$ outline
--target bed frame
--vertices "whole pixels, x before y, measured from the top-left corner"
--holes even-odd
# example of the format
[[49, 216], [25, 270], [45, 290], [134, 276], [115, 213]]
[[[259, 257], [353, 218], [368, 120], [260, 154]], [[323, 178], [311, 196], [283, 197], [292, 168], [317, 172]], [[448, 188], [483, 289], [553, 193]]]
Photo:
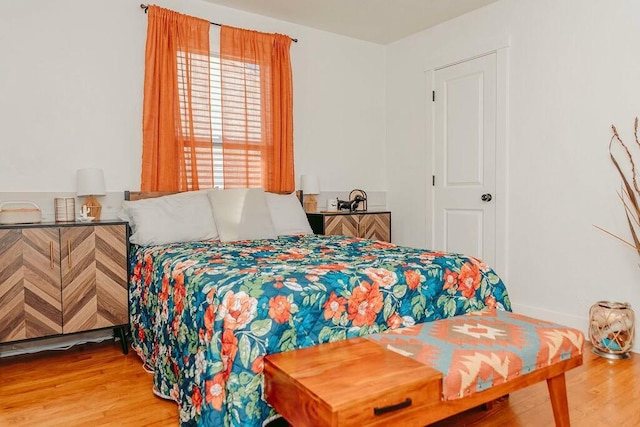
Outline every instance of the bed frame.
[[[341, 355], [341, 351], [352, 351], [351, 343], [365, 341], [361, 346], [367, 346], [363, 360], [371, 361], [371, 347], [385, 357], [409, 359], [395, 354], [377, 345], [361, 339], [351, 339], [332, 344], [325, 344], [308, 348], [267, 356], [265, 360], [265, 392], [267, 401], [279, 412], [300, 425], [305, 425], [317, 415], [316, 410], [308, 411], [310, 403], [298, 400], [310, 393], [304, 393], [305, 389], [295, 385], [297, 376], [310, 377], [323, 370], [318, 364], [322, 360], [332, 368], [345, 374], [349, 373], [342, 364], [344, 360], [358, 359], [352, 355]], [[564, 372], [581, 364], [583, 360], [581, 356], [533, 372], [508, 383], [497, 386], [486, 392], [455, 401], [440, 401], [438, 396], [424, 404], [428, 410], [425, 415], [424, 407], [416, 409], [412, 408], [410, 417], [399, 423], [409, 420], [413, 423], [423, 425], [483, 404], [490, 406], [493, 401], [514, 391], [540, 381], [547, 381], [555, 420], [558, 427], [569, 426], [569, 421]], [[124, 200], [134, 201], [176, 194], [177, 192], [124, 191]], [[428, 372], [419, 379], [435, 384], [438, 390], [442, 375], [420, 364], [420, 369]], [[363, 363], [355, 367], [355, 377], [368, 378], [372, 371]], [[279, 364], [289, 365], [288, 358], [294, 358], [293, 366], [301, 372], [289, 372], [282, 370]], [[417, 372], [407, 373], [401, 379], [411, 378]], [[334, 418], [328, 425], [343, 425]], [[297, 190], [296, 194], [302, 203], [302, 192]], [[310, 400], [319, 401], [323, 399], [320, 395]], [[354, 390], [355, 396], [359, 396], [362, 390]], [[396, 409], [382, 408], [385, 413]], [[354, 413], [361, 412], [361, 408], [355, 408]], [[320, 382], [326, 382], [326, 378], [320, 378]], [[283, 388], [288, 392], [277, 392]], [[289, 398], [295, 395], [297, 400]], [[382, 425], [389, 424], [383, 420]], [[359, 397], [352, 400], [357, 402]], [[353, 401], [349, 399], [348, 405]], [[303, 415], [302, 419], [296, 417]]]

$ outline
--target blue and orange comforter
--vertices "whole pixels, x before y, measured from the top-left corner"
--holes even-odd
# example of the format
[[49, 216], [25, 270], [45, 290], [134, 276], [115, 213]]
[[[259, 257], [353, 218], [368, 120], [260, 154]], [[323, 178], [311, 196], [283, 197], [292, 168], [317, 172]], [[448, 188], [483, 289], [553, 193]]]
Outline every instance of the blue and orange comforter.
[[269, 354], [372, 333], [493, 307], [510, 310], [510, 302], [504, 285], [496, 273], [480, 260], [455, 254], [405, 248], [382, 242], [338, 236], [292, 236], [275, 239], [227, 243], [201, 242], [132, 248], [130, 259], [130, 317], [134, 347], [148, 369], [153, 371], [154, 392], [179, 402], [181, 425], [259, 426], [275, 414], [262, 398], [263, 357]]

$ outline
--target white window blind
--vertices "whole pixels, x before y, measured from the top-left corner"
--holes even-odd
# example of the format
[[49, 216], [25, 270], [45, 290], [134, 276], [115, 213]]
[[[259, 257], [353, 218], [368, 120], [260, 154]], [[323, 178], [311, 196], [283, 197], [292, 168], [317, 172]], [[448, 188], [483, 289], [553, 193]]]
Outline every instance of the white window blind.
[[261, 80], [260, 67], [256, 64], [230, 60], [224, 60], [222, 64], [222, 70], [224, 74], [222, 85], [224, 108], [224, 116], [222, 117], [224, 145], [224, 168], [225, 184], [227, 188], [258, 187], [263, 187], [263, 172], [265, 157], [265, 140], [263, 132], [267, 127], [263, 126], [262, 107]]
[[[263, 186], [263, 164], [265, 153], [263, 117], [261, 111], [261, 79], [259, 66], [238, 61], [225, 61], [224, 66], [225, 75], [224, 86], [225, 117], [222, 117], [222, 96], [221, 63], [219, 55], [213, 53], [208, 61], [205, 55], [190, 54], [190, 69], [188, 71], [184, 53], [179, 53], [178, 58], [178, 87], [184, 135], [191, 135], [191, 130], [188, 125], [187, 112], [190, 104], [193, 116], [193, 132], [196, 140], [195, 149], [196, 165], [191, 164], [190, 148], [185, 148], [186, 175], [189, 188], [193, 188], [191, 177], [192, 168], [197, 168], [198, 188], [242, 188]], [[187, 78], [191, 78], [191, 98], [189, 99], [187, 91]], [[224, 125], [225, 148], [223, 157], [223, 127]]]
[[[190, 70], [187, 70], [185, 55], [182, 51], [178, 56], [178, 84], [181, 116], [183, 125], [182, 131], [186, 135], [190, 135], [191, 131], [188, 125], [187, 111], [190, 104], [193, 116], [193, 132], [196, 140], [195, 149], [196, 166], [192, 164], [189, 153], [190, 147], [185, 147], [185, 159], [187, 180], [189, 188], [193, 188], [192, 175], [192, 168], [197, 168], [198, 184], [199, 188], [224, 187], [222, 145], [221, 89], [220, 76], [220, 60], [218, 55], [212, 55], [208, 61], [205, 55], [190, 54]], [[189, 101], [186, 80], [189, 76], [191, 80], [191, 98]]]

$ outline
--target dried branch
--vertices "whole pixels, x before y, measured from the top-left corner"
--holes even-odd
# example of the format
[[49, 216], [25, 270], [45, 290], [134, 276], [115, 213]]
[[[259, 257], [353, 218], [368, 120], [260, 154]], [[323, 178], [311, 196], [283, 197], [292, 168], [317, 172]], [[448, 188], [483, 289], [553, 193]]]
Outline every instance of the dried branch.
[[[628, 226], [632, 237], [633, 243], [626, 240], [598, 226], [595, 227], [633, 248], [640, 256], [640, 205], [639, 201], [640, 195], [640, 190], [638, 186], [636, 168], [633, 156], [629, 148], [620, 137], [615, 125], [611, 126], [613, 135], [610, 140], [609, 147], [610, 158], [622, 180], [622, 190], [617, 193], [623, 205]], [[613, 152], [613, 144], [616, 140], [624, 150], [631, 167], [631, 173], [632, 185], [623, 171]], [[640, 140], [638, 136], [638, 117], [636, 117], [634, 123], [634, 136], [636, 144], [640, 150]]]
[[636, 215], [635, 217], [633, 214], [626, 199], [625, 199], [621, 193], [617, 193], [624, 207], [627, 214], [631, 214], [631, 216], [637, 226], [640, 228], [640, 218]]
[[636, 143], [640, 149], [640, 142], [638, 138], [638, 117], [636, 117], [634, 123], [634, 135]]
[[636, 249], [634, 245], [626, 240], [596, 225], [594, 225], [594, 227], [611, 236], [617, 239], [630, 247], [634, 249]]
[[[640, 194], [640, 190], [638, 187], [636, 176], [635, 162], [633, 161], [633, 157], [627, 145], [623, 142], [618, 133], [616, 127], [612, 125], [613, 136], [612, 137], [609, 145], [610, 157], [624, 182], [625, 186], [629, 186], [625, 175], [621, 169], [618, 163], [613, 154], [612, 149], [613, 141], [616, 139], [625, 151], [628, 159], [631, 165], [631, 172], [632, 176], [633, 186], [637, 194]], [[635, 200], [635, 195], [630, 191], [631, 195]]]

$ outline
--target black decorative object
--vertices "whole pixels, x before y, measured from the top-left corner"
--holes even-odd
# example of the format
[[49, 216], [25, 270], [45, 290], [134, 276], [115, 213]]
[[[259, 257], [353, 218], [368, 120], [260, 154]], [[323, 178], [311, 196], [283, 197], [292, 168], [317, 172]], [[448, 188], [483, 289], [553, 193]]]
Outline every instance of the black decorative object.
[[349, 198], [352, 204], [351, 211], [367, 211], [367, 196], [365, 190], [355, 189], [350, 192]]
[[351, 202], [349, 201], [342, 200], [338, 199], [337, 202], [337, 206], [338, 210], [352, 210], [350, 209], [351, 205]]
[[351, 212], [358, 211], [367, 211], [367, 198], [366, 193], [362, 190], [355, 189], [350, 192], [349, 199], [348, 201], [338, 199], [337, 201], [338, 207], [337, 205], [338, 210], [347, 210]]

